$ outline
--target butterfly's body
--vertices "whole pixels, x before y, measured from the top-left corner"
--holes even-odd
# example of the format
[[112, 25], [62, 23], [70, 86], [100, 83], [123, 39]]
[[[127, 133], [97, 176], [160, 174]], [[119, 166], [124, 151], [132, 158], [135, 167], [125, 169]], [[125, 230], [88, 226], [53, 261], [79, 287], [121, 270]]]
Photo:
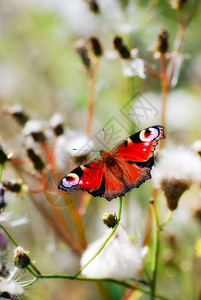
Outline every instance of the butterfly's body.
[[118, 145], [110, 152], [102, 150], [100, 152], [100, 158], [80, 166], [75, 169], [65, 176], [59, 183], [58, 188], [63, 190], [69, 193], [73, 190], [85, 190], [94, 196], [105, 197], [108, 201], [116, 197], [125, 195], [125, 193], [135, 187], [137, 187], [151, 177], [150, 172], [154, 162], [154, 151], [157, 144], [160, 139], [164, 138], [163, 126], [153, 126], [137, 133], [131, 136]]

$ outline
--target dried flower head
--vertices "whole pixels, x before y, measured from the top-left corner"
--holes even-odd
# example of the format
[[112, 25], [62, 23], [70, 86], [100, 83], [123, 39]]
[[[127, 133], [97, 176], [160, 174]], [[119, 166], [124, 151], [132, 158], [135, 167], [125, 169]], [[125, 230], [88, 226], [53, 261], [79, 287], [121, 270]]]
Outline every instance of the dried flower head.
[[15, 250], [15, 253], [13, 261], [16, 268], [17, 267], [19, 269], [23, 269], [27, 267], [30, 263], [29, 251], [25, 251], [22, 247], [18, 246]]
[[108, 212], [107, 212], [103, 214], [102, 219], [104, 224], [109, 228], [114, 228], [115, 226], [118, 222], [118, 220], [116, 214], [112, 214]]
[[8, 181], [4, 181], [2, 182], [4, 189], [5, 189], [12, 192], [17, 193], [19, 193], [22, 189], [22, 184], [23, 184], [21, 180], [11, 179], [13, 180]]
[[93, 13], [98, 14], [100, 11], [99, 5], [98, 5], [97, 1], [93, 0], [86, 0], [89, 6], [89, 8]]
[[25, 125], [23, 129], [23, 134], [26, 136], [31, 135], [33, 137], [34, 141], [43, 143], [44, 142], [46, 141], [46, 137], [44, 132], [45, 132], [46, 127], [46, 123], [44, 121], [40, 120], [29, 120]]
[[167, 200], [167, 204], [170, 210], [173, 210], [177, 208], [179, 199], [186, 190], [188, 190], [192, 183], [201, 183], [201, 162], [199, 157], [194, 153], [188, 149], [181, 146], [171, 146], [163, 150], [160, 156], [158, 161], [152, 171], [152, 175], [154, 186], [157, 188], [161, 188], [163, 191]]
[[131, 58], [130, 52], [126, 45], [124, 43], [122, 39], [123, 38], [121, 38], [117, 36], [116, 36], [113, 41], [114, 45], [114, 47], [119, 53], [122, 58], [125, 59]]
[[[95, 278], [102, 277], [106, 277], [119, 279], [132, 277], [141, 268], [142, 262], [141, 252], [141, 248], [136, 247], [133, 243], [125, 230], [121, 226], [106, 245], [99, 255], [84, 269], [83, 268], [82, 274], [86, 276]], [[108, 235], [107, 231], [107, 235], [98, 240], [89, 246], [82, 256], [81, 261], [81, 266], [83, 266], [92, 258], [102, 245]]]
[[56, 136], [62, 135], [64, 133], [63, 122], [63, 118], [60, 113], [55, 113], [50, 120], [49, 125], [52, 129], [53, 129]]
[[102, 55], [103, 53], [102, 47], [100, 42], [98, 38], [94, 36], [91, 36], [90, 39], [91, 47], [94, 54], [94, 55], [98, 57]]
[[167, 53], [168, 49], [168, 31], [166, 29], [162, 29], [158, 36], [157, 43], [156, 41], [155, 51], [161, 54], [163, 54]]
[[4, 109], [5, 113], [10, 115], [13, 116], [20, 125], [24, 126], [25, 124], [29, 119], [29, 118], [25, 112], [23, 110], [21, 105], [19, 104], [15, 104], [15, 105], [7, 107]]
[[88, 51], [86, 47], [85, 42], [82, 40], [78, 40], [75, 44], [75, 48], [80, 57], [82, 61], [82, 62], [88, 71], [90, 69], [91, 65], [91, 61], [89, 56]]
[[44, 169], [45, 165], [45, 164], [42, 158], [37, 154], [35, 152], [32, 148], [28, 148], [27, 150], [27, 154], [29, 158], [32, 162], [34, 166], [34, 168], [38, 171], [42, 171]]

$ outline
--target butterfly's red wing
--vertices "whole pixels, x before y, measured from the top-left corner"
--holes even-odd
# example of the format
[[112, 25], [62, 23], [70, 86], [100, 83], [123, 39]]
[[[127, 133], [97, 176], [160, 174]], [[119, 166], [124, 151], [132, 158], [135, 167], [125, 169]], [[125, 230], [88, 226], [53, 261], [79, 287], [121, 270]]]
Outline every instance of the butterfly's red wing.
[[119, 196], [122, 196], [131, 189], [138, 186], [145, 181], [150, 178], [150, 172], [154, 162], [153, 155], [154, 157], [154, 151], [157, 144], [160, 139], [164, 138], [164, 128], [161, 126], [153, 126], [137, 133], [131, 136], [122, 143], [112, 150], [112, 152], [101, 151], [101, 158], [78, 167], [65, 176], [59, 183], [58, 188], [69, 192], [74, 189], [77, 190], [85, 190], [94, 196], [104, 197], [109, 200]]
[[126, 161], [141, 162], [146, 161], [151, 157], [152, 157], [157, 144], [159, 140], [165, 138], [164, 133], [164, 127], [159, 125], [151, 127], [150, 127], [141, 131], [136, 133], [128, 138], [119, 145], [112, 150], [112, 151], [116, 157], [125, 159]]
[[152, 167], [154, 163], [154, 151], [159, 140], [164, 138], [164, 130], [163, 126], [153, 126], [137, 133], [131, 136], [122, 143], [113, 149], [111, 153], [115, 161], [114, 166], [105, 165], [103, 174], [105, 178], [105, 193], [102, 195], [109, 200], [116, 197], [123, 195], [134, 187], [138, 187], [146, 180], [151, 178], [150, 172]]
[[97, 195], [98, 193], [98, 189], [102, 190], [101, 189], [101, 185], [103, 174], [103, 165], [101, 160], [95, 160], [93, 161], [88, 163], [80, 166], [74, 169], [61, 180], [58, 185], [58, 188], [65, 191], [69, 193], [70, 192], [74, 189], [75, 190], [85, 190], [92, 193], [93, 191], [97, 190]]

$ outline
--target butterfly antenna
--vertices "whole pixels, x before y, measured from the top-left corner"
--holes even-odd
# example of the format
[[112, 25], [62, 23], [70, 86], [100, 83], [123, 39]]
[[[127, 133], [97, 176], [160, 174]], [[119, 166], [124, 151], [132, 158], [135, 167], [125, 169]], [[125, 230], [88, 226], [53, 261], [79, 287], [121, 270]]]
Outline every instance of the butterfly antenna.
[[95, 149], [81, 149], [73, 148], [74, 151], [87, 152], [99, 152], [99, 150]]

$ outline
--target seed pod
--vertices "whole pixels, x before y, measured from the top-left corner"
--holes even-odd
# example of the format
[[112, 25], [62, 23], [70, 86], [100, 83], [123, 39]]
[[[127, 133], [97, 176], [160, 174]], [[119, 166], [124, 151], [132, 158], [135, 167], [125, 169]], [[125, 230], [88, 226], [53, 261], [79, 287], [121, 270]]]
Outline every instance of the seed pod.
[[27, 154], [30, 159], [33, 163], [34, 164], [34, 168], [39, 171], [43, 171], [42, 170], [45, 166], [45, 164], [39, 155], [36, 154], [33, 149], [29, 148], [27, 150]]
[[108, 228], [114, 228], [118, 222], [116, 215], [117, 214], [112, 214], [108, 212], [107, 212], [103, 214], [102, 219], [104, 224], [107, 225]]
[[119, 52], [120, 56], [124, 59], [127, 59], [131, 57], [130, 54], [130, 52], [127, 47], [124, 43], [122, 39], [120, 37], [116, 36], [113, 41], [115, 49]]
[[88, 54], [88, 51], [83, 41], [81, 40], [80, 40], [76, 42], [75, 47], [76, 50], [80, 57], [82, 61], [82, 62], [86, 68], [88, 70], [89, 70], [91, 66], [91, 62]]
[[165, 29], [161, 29], [163, 30], [159, 33], [157, 42], [156, 47], [156, 51], [157, 51], [162, 54], [165, 54], [168, 50], [169, 45], [168, 44], [168, 31]]
[[102, 52], [102, 47], [99, 40], [95, 36], [91, 36], [90, 39], [91, 44], [93, 53], [94, 53], [94, 55], [98, 57], [102, 55], [103, 51]]
[[87, 3], [88, 1], [89, 8], [93, 13], [98, 14], [100, 11], [99, 5], [98, 5], [97, 1], [93, 0], [88, 0]]
[[27, 267], [30, 263], [30, 259], [28, 250], [26, 253], [21, 247], [17, 247], [15, 251], [15, 255], [13, 261], [15, 266], [19, 269], [23, 269]]

